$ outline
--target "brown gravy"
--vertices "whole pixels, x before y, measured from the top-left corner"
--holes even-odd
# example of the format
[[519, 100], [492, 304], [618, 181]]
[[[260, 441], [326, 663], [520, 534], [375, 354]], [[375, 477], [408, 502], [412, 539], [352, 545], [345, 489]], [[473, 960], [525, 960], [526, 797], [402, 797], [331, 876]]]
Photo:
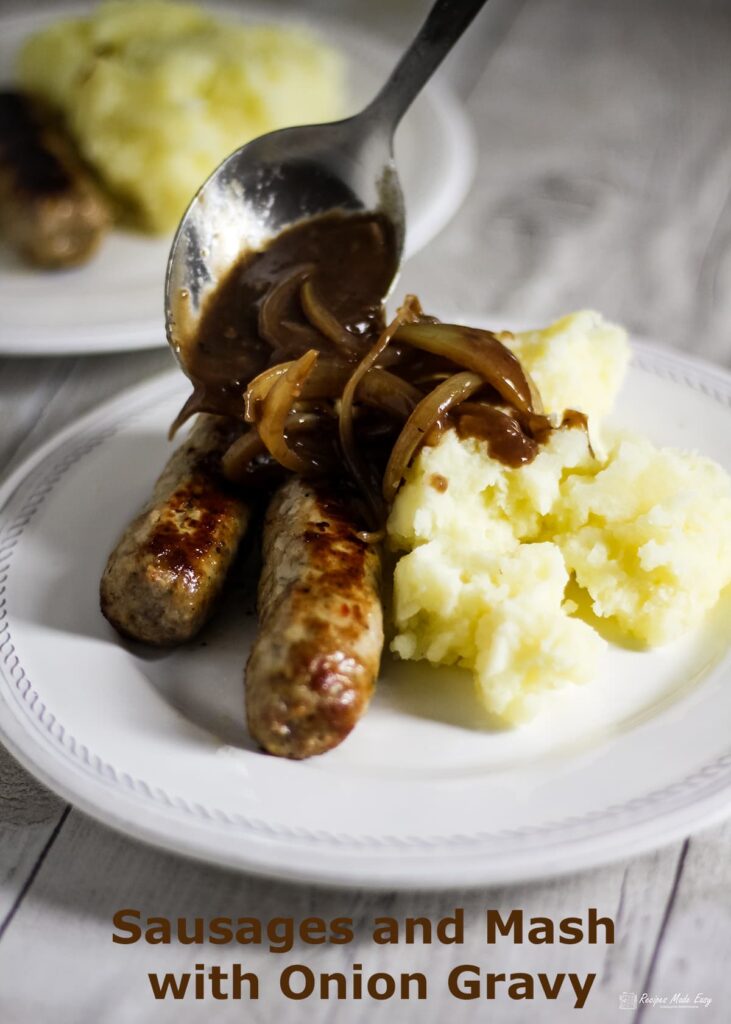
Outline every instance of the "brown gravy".
[[448, 489], [449, 482], [447, 477], [441, 474], [434, 473], [430, 476], [429, 481], [430, 485], [439, 493], [445, 493]]
[[516, 419], [509, 414], [495, 407], [484, 406], [479, 413], [467, 413], [457, 417], [457, 431], [460, 438], [471, 437], [485, 442], [490, 455], [508, 467], [517, 468], [533, 461], [538, 453], [540, 446], [539, 441], [525, 433]]
[[[287, 356], [272, 359], [272, 346], [260, 335], [259, 308], [269, 291], [301, 268], [301, 280], [309, 279], [319, 300], [356, 341], [376, 335], [383, 325], [383, 303], [398, 266], [392, 226], [383, 215], [336, 212], [313, 218], [282, 231], [264, 250], [246, 253], [233, 266], [209, 300], [201, 318], [194, 343], [186, 354], [187, 372], [197, 391], [196, 409], [240, 416], [242, 393], [249, 381], [269, 364]], [[307, 324], [302, 311], [298, 287], [285, 297], [277, 312], [291, 335], [298, 331], [307, 341], [304, 347], [318, 347], [307, 336]]]
[[[393, 229], [385, 216], [339, 211], [309, 219], [281, 232], [265, 250], [245, 253], [228, 272], [206, 304], [192, 344], [186, 353], [186, 370], [195, 388], [179, 420], [199, 410], [241, 419], [244, 392], [252, 378], [268, 366], [294, 359], [312, 348], [333, 353], [333, 342], [346, 364], [354, 367], [384, 328], [384, 300], [397, 269]], [[455, 362], [482, 374], [492, 399], [466, 403], [436, 421], [425, 442], [433, 445], [444, 430], [453, 427], [461, 438], [473, 437], [483, 441], [492, 457], [513, 468], [531, 463], [554, 428], [547, 417], [534, 411], [529, 381], [517, 360], [495, 337], [484, 332], [441, 325], [441, 330], [454, 332]], [[418, 324], [403, 324], [395, 338], [414, 346], [410, 367], [413, 372], [421, 363], [441, 371], [438, 322], [423, 318]], [[561, 426], [586, 428], [586, 416], [569, 410]], [[434, 475], [430, 484], [439, 491], [447, 490], [448, 479]], [[498, 406], [503, 399], [515, 405], [515, 410]]]
[[[524, 425], [508, 412], [496, 407], [481, 406], [479, 415], [471, 412], [460, 414], [460, 409], [456, 409], [456, 429], [460, 438], [472, 437], [485, 442], [490, 456], [511, 468], [518, 468], [533, 461], [554, 430], [549, 419], [541, 414], [531, 414]], [[559, 429], [582, 429], [588, 435], [588, 419], [585, 413], [570, 409], [565, 411]]]

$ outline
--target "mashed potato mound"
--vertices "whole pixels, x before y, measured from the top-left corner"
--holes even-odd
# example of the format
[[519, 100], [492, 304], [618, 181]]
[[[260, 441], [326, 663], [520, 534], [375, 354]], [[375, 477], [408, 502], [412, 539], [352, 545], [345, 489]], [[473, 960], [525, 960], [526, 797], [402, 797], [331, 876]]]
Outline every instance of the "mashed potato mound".
[[21, 83], [61, 111], [80, 149], [108, 188], [147, 230], [162, 231], [174, 228], [199, 185], [231, 151], [262, 133], [293, 124], [332, 120], [342, 114], [344, 72], [340, 57], [303, 30], [228, 23], [195, 6], [158, 0], [113, 0], [96, 8], [89, 17], [60, 21], [32, 36], [21, 52], [19, 66]]
[[400, 630], [390, 648], [404, 659], [424, 658], [436, 664], [462, 666], [473, 670], [480, 698], [487, 710], [506, 722], [515, 723], [531, 716], [539, 707], [544, 694], [569, 682], [582, 683], [592, 678], [605, 644], [589, 626], [569, 614], [573, 606], [563, 601], [568, 575], [559, 548], [553, 543], [519, 544], [498, 555], [477, 546], [462, 559], [451, 545], [435, 540], [416, 548], [397, 563], [394, 581], [394, 616]]
[[629, 344], [624, 329], [605, 320], [598, 312], [580, 311], [561, 318], [545, 329], [516, 333], [504, 332], [498, 336], [515, 354], [534, 379], [548, 412], [562, 413], [567, 408], [578, 409], [588, 415], [592, 426], [598, 427], [601, 421], [612, 409], [629, 361]]
[[[487, 711], [512, 724], [534, 715], [544, 694], [569, 683], [582, 683], [594, 677], [605, 644], [589, 626], [570, 615], [574, 607], [563, 599], [569, 577], [560, 548], [553, 541], [533, 542], [542, 536], [545, 518], [556, 513], [565, 472], [589, 472], [593, 462], [585, 432], [575, 429], [556, 432], [532, 463], [520, 469], [510, 469], [490, 457], [485, 446], [475, 439], [460, 440], [455, 431], [446, 431], [436, 446], [423, 448], [408, 473], [389, 516], [388, 531], [391, 545], [409, 552], [399, 560], [395, 568], [393, 614], [397, 632], [390, 649], [406, 660], [426, 659], [435, 664], [459, 665], [473, 670], [480, 698]], [[449, 481], [446, 490], [434, 485], [435, 477]]]
[[[695, 626], [731, 580], [731, 479], [716, 463], [693, 454], [657, 448], [641, 438], [615, 438], [600, 458], [593, 454], [584, 431], [575, 428], [555, 432], [532, 463], [514, 470], [491, 458], [484, 444], [447, 430], [436, 445], [423, 448], [408, 471], [387, 521], [390, 544], [405, 553], [395, 568], [393, 617], [397, 633], [390, 647], [400, 657], [471, 668], [483, 706], [503, 720], [515, 724], [538, 711], [545, 694], [565, 684], [586, 682], [595, 675], [605, 643], [590, 626], [575, 616], [576, 607], [564, 597], [570, 573], [588, 594], [595, 615], [612, 619], [623, 632], [648, 644], [663, 643]], [[623, 334], [590, 312], [564, 318], [546, 331], [515, 336], [511, 344], [546, 396], [546, 406], [554, 411], [577, 403], [597, 419], [610, 410], [627, 366], [627, 344]], [[551, 351], [554, 343], [560, 347], [560, 357]]]
[[[484, 549], [494, 553], [511, 550], [516, 542], [542, 539], [546, 518], [557, 511], [562, 481], [568, 472], [594, 473], [596, 465], [585, 434], [580, 428], [554, 432], [532, 463], [517, 469], [507, 467], [489, 456], [484, 444], [473, 438], [460, 439], [455, 430], [445, 432], [436, 446], [423, 448], [408, 471], [392, 508], [388, 523], [389, 536], [393, 547], [408, 550], [436, 538], [456, 549]], [[435, 484], [442, 479], [449, 481], [445, 491]]]
[[605, 467], [593, 476], [568, 478], [563, 486], [557, 514], [556, 535], [568, 567], [591, 598], [594, 614], [611, 619], [627, 634], [650, 646], [666, 643], [699, 623], [731, 579], [731, 480], [721, 467], [706, 457], [669, 449], [657, 449], [646, 439], [626, 437], [615, 442]]

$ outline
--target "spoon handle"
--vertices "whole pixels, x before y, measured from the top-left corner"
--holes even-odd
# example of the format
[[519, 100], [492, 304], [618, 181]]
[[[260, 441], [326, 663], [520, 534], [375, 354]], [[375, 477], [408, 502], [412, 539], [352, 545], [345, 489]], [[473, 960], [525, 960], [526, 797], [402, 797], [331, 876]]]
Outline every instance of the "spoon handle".
[[426, 20], [410, 46], [403, 55], [387, 81], [375, 98], [362, 113], [370, 121], [374, 127], [386, 127], [392, 135], [405, 112], [421, 89], [484, 5], [487, 0], [436, 0]]

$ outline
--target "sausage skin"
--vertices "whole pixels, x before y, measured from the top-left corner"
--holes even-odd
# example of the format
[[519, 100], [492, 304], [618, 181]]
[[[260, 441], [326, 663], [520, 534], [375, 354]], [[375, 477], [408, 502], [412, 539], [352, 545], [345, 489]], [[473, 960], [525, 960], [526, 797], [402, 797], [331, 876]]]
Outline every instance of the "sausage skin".
[[331, 486], [292, 477], [275, 494], [266, 513], [263, 541], [263, 565], [258, 594], [260, 627], [246, 667], [246, 710], [250, 735], [271, 754], [298, 759], [325, 752], [342, 742], [368, 707], [377, 677], [384, 636], [380, 595], [381, 556], [378, 548], [359, 539], [347, 502], [335, 495]]
[[93, 253], [111, 224], [111, 214], [107, 203], [89, 174], [74, 155], [71, 144], [39, 104], [18, 91], [0, 92], [0, 224], [8, 239], [27, 261], [40, 267], [53, 268], [77, 265], [86, 261]]
[[186, 442], [175, 451], [156, 483], [151, 500], [126, 529], [109, 558], [101, 580], [100, 597], [102, 613], [120, 634], [156, 646], [171, 646], [190, 640], [208, 619], [249, 524], [250, 506], [230, 489], [220, 473], [220, 457], [241, 431], [241, 424], [204, 413], [198, 417]]

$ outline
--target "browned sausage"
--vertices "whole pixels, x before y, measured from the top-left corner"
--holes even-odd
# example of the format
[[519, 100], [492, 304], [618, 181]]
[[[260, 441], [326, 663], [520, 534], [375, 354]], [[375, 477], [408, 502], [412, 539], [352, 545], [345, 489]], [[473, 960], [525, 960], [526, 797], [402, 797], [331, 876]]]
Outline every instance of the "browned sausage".
[[157, 482], [151, 500], [128, 527], [109, 558], [100, 584], [101, 612], [121, 634], [157, 646], [175, 645], [190, 639], [209, 617], [251, 518], [248, 504], [233, 492], [220, 474], [220, 457], [242, 430], [237, 422], [206, 414], [199, 416], [185, 444], [175, 451]]
[[259, 631], [246, 668], [246, 705], [249, 730], [253, 738], [270, 753], [293, 758], [302, 758], [330, 750], [345, 738], [366, 709], [376, 681], [383, 642], [383, 628], [380, 595], [381, 559], [379, 549], [359, 539], [347, 501], [335, 496], [331, 485], [316, 484], [292, 477], [275, 494], [267, 511], [263, 542], [263, 568], [259, 586]]
[[22, 93], [9, 91], [0, 93], [0, 224], [6, 237], [30, 263], [49, 268], [75, 265], [88, 260], [111, 224], [110, 209], [90, 176], [75, 156], [69, 141], [40, 106]]

